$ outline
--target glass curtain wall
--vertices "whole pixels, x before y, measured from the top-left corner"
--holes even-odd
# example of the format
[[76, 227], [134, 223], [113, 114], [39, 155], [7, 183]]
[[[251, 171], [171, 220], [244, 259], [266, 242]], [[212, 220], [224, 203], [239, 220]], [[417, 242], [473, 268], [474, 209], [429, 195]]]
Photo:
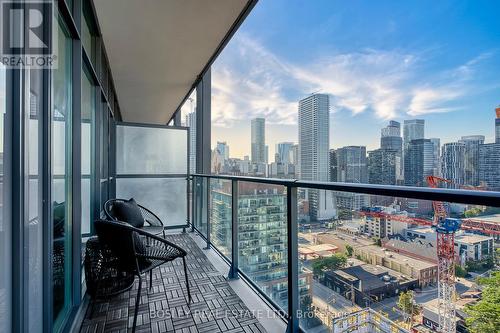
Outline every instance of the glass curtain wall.
[[11, 276], [12, 272], [11, 259], [11, 223], [10, 210], [8, 205], [10, 196], [10, 189], [6, 181], [10, 178], [6, 167], [9, 159], [6, 147], [8, 144], [6, 123], [9, 123], [9, 119], [10, 113], [7, 109], [7, 89], [6, 70], [0, 63], [0, 268], [0, 331], [8, 333], [11, 329]]
[[58, 68], [52, 71], [52, 111], [51, 115], [52, 145], [52, 203], [53, 237], [52, 269], [53, 279], [53, 309], [54, 329], [58, 330], [71, 307], [71, 287], [72, 283], [71, 276], [71, 263], [72, 253], [71, 249], [72, 209], [71, 201], [72, 197], [71, 188], [71, 145], [72, 139], [71, 135], [72, 129], [71, 123], [72, 117], [72, 41], [64, 24], [59, 20], [58, 39]]

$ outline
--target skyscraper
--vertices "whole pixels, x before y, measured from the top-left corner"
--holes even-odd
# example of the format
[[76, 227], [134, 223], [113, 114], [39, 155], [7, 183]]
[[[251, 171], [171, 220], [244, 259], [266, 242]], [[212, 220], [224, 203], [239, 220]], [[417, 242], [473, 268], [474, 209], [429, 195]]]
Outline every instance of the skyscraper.
[[330, 149], [329, 156], [330, 162], [329, 160], [330, 166], [330, 181], [333, 182], [337, 182], [337, 168], [338, 170], [337, 161], [337, 153], [335, 149]]
[[449, 188], [458, 188], [465, 183], [465, 175], [466, 153], [466, 147], [465, 143], [457, 142], [453, 142], [444, 144], [442, 148], [442, 155], [441, 159], [442, 177], [451, 181], [452, 182], [445, 185]]
[[425, 120], [421, 119], [414, 119], [410, 120], [404, 120], [403, 137], [404, 135], [404, 149], [406, 150], [412, 140], [420, 139], [424, 139], [425, 135]]
[[291, 142], [284, 142], [276, 144], [276, 152], [275, 156], [276, 158], [275, 162], [279, 163], [288, 164], [292, 164], [293, 146], [295, 145]]
[[396, 150], [390, 149], [381, 149], [383, 148], [368, 152], [368, 175], [369, 183], [373, 184], [396, 185], [397, 181], [397, 174], [400, 168], [400, 164], [399, 163], [400, 159], [398, 155], [400, 153]]
[[[337, 161], [337, 181], [341, 182], [356, 183], [368, 183], [368, 173], [366, 151], [366, 146], [348, 146], [337, 149], [336, 153]], [[362, 207], [368, 206], [369, 202], [369, 195], [357, 194], [345, 192], [335, 192], [335, 198], [338, 208], [348, 209], [349, 210], [358, 210]]]
[[[403, 170], [404, 182], [407, 183], [406, 179], [407, 177], [405, 164], [407, 159], [406, 157], [407, 151], [412, 140], [423, 139], [425, 138], [425, 120], [421, 119], [412, 119], [410, 120], [404, 120], [403, 127]], [[410, 174], [408, 177], [412, 177]]]
[[[306, 180], [323, 181], [328, 181], [329, 167], [329, 113], [330, 109], [329, 98], [328, 94], [314, 94], [299, 101], [298, 114], [298, 122], [299, 151], [300, 179]], [[318, 213], [318, 197], [322, 191], [312, 190], [309, 193], [310, 213], [313, 220], [317, 219]]]
[[404, 184], [408, 186], [426, 186], [426, 177], [430, 175], [436, 175], [436, 163], [435, 159], [436, 149], [436, 140], [432, 141], [429, 139], [418, 139], [414, 140], [411, 140], [405, 152], [404, 163], [404, 176], [405, 174]]
[[328, 181], [328, 172], [329, 167], [328, 163], [329, 139], [329, 112], [330, 108], [329, 101], [329, 96], [325, 94], [314, 94], [299, 101], [299, 151], [300, 169], [301, 173], [300, 178], [305, 180]]
[[463, 136], [458, 142], [465, 144], [465, 164], [464, 168], [465, 174], [464, 185], [479, 186], [479, 149], [480, 145], [484, 144], [485, 137], [481, 135], [474, 135], [470, 136]]
[[380, 147], [383, 149], [390, 149], [395, 150], [402, 151], [401, 123], [394, 121], [390, 121], [388, 127], [382, 128], [381, 133], [381, 140]]
[[496, 113], [495, 126], [495, 143], [500, 144], [500, 106], [495, 109]]
[[366, 151], [366, 146], [348, 146], [337, 149], [337, 178], [339, 182], [356, 183], [368, 183], [368, 175]]
[[256, 118], [251, 120], [251, 159], [252, 163], [256, 164], [261, 163], [266, 163], [266, 156], [265, 133], [265, 118]]
[[223, 142], [218, 141], [216, 147], [216, 148], [223, 159], [225, 161], [227, 161], [229, 158], [229, 147], [225, 141]]
[[[391, 160], [384, 161], [382, 162], [386, 165], [393, 164], [395, 169], [395, 173], [396, 181], [394, 184], [398, 183], [402, 183], [403, 179], [403, 140], [401, 136], [401, 123], [394, 121], [390, 121], [388, 126], [381, 129], [381, 137], [380, 146], [382, 150], [396, 151], [396, 154], [393, 160], [393, 154], [389, 152], [385, 154], [380, 154], [376, 157], [386, 157]], [[387, 182], [393, 175], [387, 175], [389, 178], [386, 179]]]
[[500, 191], [500, 143], [491, 143], [489, 144], [484, 144], [479, 146], [479, 169], [478, 174], [479, 182], [484, 182], [489, 190]]

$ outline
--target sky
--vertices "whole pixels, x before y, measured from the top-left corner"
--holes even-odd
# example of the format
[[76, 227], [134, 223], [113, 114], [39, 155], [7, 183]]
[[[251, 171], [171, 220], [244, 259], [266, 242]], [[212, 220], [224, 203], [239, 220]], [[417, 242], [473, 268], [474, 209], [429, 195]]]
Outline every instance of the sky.
[[213, 65], [212, 70], [212, 146], [218, 141], [228, 141], [231, 157], [250, 155], [250, 122], [253, 117], [266, 117], [266, 143], [269, 147], [269, 160], [273, 161], [275, 144], [284, 141], [298, 142], [297, 114], [299, 100], [315, 92], [330, 94], [330, 149], [350, 145], [365, 145], [369, 149], [379, 148], [380, 129], [390, 121], [419, 118], [426, 120], [426, 137], [439, 137], [442, 144], [458, 140], [462, 135], [485, 134], [487, 143], [494, 140], [494, 109], [500, 102], [500, 24], [498, 20], [500, 1], [470, 0], [437, 1], [417, 0], [408, 1], [330, 0], [260, 0]]

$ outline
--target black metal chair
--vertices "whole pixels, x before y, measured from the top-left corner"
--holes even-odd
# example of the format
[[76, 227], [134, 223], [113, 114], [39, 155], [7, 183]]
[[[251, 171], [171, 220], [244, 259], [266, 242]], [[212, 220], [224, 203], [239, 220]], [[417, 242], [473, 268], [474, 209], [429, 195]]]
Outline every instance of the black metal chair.
[[[160, 218], [151, 211], [143, 206], [137, 204], [140, 210], [146, 224], [141, 228], [150, 233], [155, 235], [159, 235], [161, 234], [165, 237], [164, 225]], [[127, 200], [121, 199], [110, 199], [104, 203], [104, 211], [108, 219], [115, 221], [119, 220], [113, 213], [113, 205], [117, 202], [124, 202]]]
[[139, 277], [139, 285], [136, 298], [133, 325], [133, 332], [135, 332], [142, 285], [142, 275], [150, 271], [150, 290], [152, 287], [152, 270], [161, 265], [178, 258], [182, 258], [184, 267], [184, 271], [188, 296], [188, 304], [192, 303], [185, 258], [187, 254], [185, 250], [174, 244], [158, 236], [149, 233], [141, 229], [136, 228], [126, 223], [118, 221], [112, 221], [96, 220], [94, 226], [100, 242], [106, 245], [113, 255], [117, 259], [116, 264], [118, 269], [123, 272], [129, 272]]

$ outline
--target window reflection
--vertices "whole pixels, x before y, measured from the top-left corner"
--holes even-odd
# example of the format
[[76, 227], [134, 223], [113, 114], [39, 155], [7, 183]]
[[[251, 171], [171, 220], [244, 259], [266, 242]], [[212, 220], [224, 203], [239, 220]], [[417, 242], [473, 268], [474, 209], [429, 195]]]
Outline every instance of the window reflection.
[[71, 149], [71, 39], [66, 36], [64, 27], [60, 24], [58, 31], [58, 45], [59, 49], [58, 60], [58, 68], [53, 71], [52, 76], [53, 83], [52, 92], [53, 107], [52, 114], [52, 202], [53, 224], [53, 311], [56, 330], [61, 324], [61, 320], [69, 309], [71, 301], [71, 237], [70, 233], [71, 227], [71, 208], [68, 204], [71, 194], [70, 189], [71, 161], [70, 157]]

